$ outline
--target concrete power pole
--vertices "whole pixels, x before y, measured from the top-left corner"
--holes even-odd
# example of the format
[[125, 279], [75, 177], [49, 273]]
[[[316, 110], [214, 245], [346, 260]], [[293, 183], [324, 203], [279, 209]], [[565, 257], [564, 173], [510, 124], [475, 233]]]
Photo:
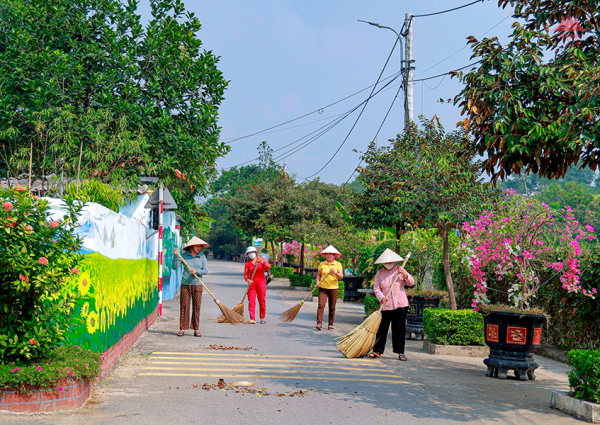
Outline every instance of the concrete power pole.
[[413, 121], [413, 109], [414, 105], [413, 88], [413, 73], [414, 69], [413, 62], [413, 40], [412, 17], [412, 13], [406, 13], [405, 17], [406, 33], [405, 55], [406, 61], [405, 88], [405, 126], [407, 126], [410, 121]]

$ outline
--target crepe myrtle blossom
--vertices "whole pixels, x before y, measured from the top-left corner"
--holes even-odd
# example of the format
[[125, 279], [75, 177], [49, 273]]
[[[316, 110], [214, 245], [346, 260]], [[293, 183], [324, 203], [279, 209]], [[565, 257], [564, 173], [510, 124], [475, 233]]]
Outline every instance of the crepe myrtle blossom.
[[49, 223], [50, 227], [55, 228], [59, 226], [59, 222], [57, 221], [52, 221]]
[[505, 199], [497, 203], [492, 210], [482, 212], [478, 219], [471, 222], [464, 222], [462, 227], [466, 235], [464, 246], [466, 253], [465, 261], [471, 273], [469, 280], [474, 289], [471, 306], [476, 310], [482, 305], [489, 305], [488, 290], [492, 285], [500, 285], [508, 295], [509, 301], [514, 307], [527, 308], [531, 300], [545, 280], [558, 274], [563, 289], [594, 298], [598, 292], [597, 288], [587, 289], [582, 287], [580, 281], [581, 271], [579, 267], [579, 259], [582, 253], [582, 244], [596, 238], [592, 226], [582, 226], [576, 219], [570, 206], [562, 211], [565, 221], [557, 221], [547, 204], [521, 196], [516, 196], [515, 190], [507, 189]]
[[40, 265], [47, 265], [48, 263], [48, 261], [46, 257], [40, 257], [38, 261]]
[[13, 204], [10, 202], [7, 201], [2, 203], [2, 207], [4, 208], [5, 212], [7, 212], [13, 209]]

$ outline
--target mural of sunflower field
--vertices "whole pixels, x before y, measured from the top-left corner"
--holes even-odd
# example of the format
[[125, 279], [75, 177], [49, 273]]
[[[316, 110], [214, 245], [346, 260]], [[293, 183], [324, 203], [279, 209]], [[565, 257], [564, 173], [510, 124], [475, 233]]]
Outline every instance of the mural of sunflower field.
[[79, 274], [70, 280], [65, 290], [79, 297], [75, 304], [73, 315], [74, 323], [68, 338], [73, 344], [99, 352], [105, 351], [117, 342], [124, 335], [132, 330], [142, 320], [152, 313], [157, 306], [158, 298], [157, 282], [158, 276], [158, 264], [156, 260], [142, 259], [111, 259], [98, 253], [86, 254]]

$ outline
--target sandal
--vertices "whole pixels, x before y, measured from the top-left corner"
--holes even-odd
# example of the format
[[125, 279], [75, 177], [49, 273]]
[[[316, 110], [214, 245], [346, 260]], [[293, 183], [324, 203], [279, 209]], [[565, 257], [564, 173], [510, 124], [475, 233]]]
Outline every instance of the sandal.
[[201, 333], [198, 331], [194, 331], [194, 336], [197, 337], [201, 337]]
[[407, 361], [407, 357], [403, 354], [399, 354], [399, 356], [398, 356], [400, 361]]
[[185, 332], [184, 330], [180, 330], [177, 334], [178, 337], [180, 337], [184, 336]]
[[266, 320], [262, 319], [260, 320], [260, 324], [266, 324]]
[[377, 352], [373, 352], [368, 355], [369, 358], [381, 358], [381, 353]]
[[328, 328], [328, 330], [334, 330], [334, 329], [333, 325], [329, 325]]
[[316, 330], [321, 331], [322, 329], [322, 325], [318, 324], [316, 326]]
[[256, 324], [256, 321], [254, 320], [250, 320], [249, 323], [252, 324]]

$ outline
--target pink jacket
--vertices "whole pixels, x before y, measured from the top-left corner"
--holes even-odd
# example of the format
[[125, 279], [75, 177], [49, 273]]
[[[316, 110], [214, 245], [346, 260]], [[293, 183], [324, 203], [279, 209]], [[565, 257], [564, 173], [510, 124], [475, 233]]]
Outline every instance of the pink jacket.
[[[409, 303], [405, 290], [405, 286], [414, 286], [414, 279], [410, 273], [407, 280], [401, 274], [389, 296], [389, 300], [382, 308], [382, 310], [394, 310], [401, 307], [407, 307]], [[394, 281], [399, 273], [399, 267], [395, 267], [390, 270], [383, 268], [380, 269], [375, 276], [373, 289], [377, 298], [380, 302], [386, 295]]]

